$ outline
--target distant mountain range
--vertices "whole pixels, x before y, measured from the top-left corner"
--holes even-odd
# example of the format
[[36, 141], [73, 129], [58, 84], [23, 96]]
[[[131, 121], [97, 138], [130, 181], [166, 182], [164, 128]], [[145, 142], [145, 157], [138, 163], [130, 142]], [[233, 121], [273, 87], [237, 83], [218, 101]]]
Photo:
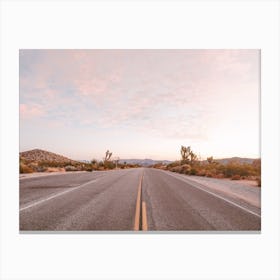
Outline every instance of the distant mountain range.
[[214, 160], [214, 161], [225, 165], [226, 164], [227, 164], [232, 161], [233, 161], [237, 162], [241, 164], [246, 163], [246, 164], [250, 164], [256, 159], [251, 158], [247, 158], [235, 157], [230, 157], [232, 158], [215, 159]]
[[171, 163], [173, 161], [165, 160], [160, 160], [144, 159], [121, 159], [119, 162], [119, 163], [124, 164], [124, 163], [131, 164], [138, 164], [142, 166], [148, 166], [153, 165], [158, 163], [167, 164]]
[[[128, 164], [138, 164], [142, 166], [149, 166], [160, 163], [167, 165], [173, 162], [174, 161], [166, 160], [162, 160], [144, 159], [121, 159], [119, 162], [123, 164], [124, 163], [126, 162]], [[250, 164], [256, 159], [250, 158], [232, 157], [230, 158], [214, 159], [214, 161], [225, 165], [232, 161], [235, 161], [241, 164], [245, 163]], [[206, 160], [202, 162], [207, 162], [207, 160]]]

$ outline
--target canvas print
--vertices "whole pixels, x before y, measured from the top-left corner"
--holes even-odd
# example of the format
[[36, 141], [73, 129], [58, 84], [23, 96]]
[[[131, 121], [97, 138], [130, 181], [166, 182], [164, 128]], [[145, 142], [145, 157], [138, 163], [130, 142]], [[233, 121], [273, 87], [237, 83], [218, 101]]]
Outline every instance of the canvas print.
[[19, 97], [20, 137], [19, 170], [19, 232], [127, 232], [131, 233], [150, 232], [242, 232], [247, 231], [261, 232], [261, 165], [260, 140], [260, 50], [252, 49], [20, 49], [19, 54]]

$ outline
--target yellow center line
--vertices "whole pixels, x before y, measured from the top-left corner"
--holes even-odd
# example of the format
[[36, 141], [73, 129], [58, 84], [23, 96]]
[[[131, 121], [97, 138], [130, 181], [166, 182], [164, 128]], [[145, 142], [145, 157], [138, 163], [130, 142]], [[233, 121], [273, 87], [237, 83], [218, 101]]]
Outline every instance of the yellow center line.
[[143, 200], [142, 205], [142, 229], [143, 231], [147, 231], [148, 230], [147, 219], [146, 204]]
[[140, 214], [140, 210], [141, 202], [140, 204], [141, 196], [141, 191], [142, 185], [143, 173], [142, 175], [139, 182], [138, 189], [137, 199], [136, 204], [135, 217], [134, 226], [134, 230], [137, 231], [139, 230]]

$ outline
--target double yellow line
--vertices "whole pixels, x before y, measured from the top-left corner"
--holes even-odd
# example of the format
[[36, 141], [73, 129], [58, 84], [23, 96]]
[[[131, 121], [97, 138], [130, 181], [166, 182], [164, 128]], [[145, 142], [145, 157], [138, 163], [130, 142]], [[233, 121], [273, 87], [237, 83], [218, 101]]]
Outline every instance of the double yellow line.
[[[141, 204], [142, 196], [142, 191], [143, 173], [142, 174], [139, 182], [138, 189], [136, 204], [135, 217], [134, 226], [134, 230], [137, 231], [141, 230], [146, 231], [148, 230], [147, 219], [146, 203], [143, 200]], [[141, 225], [140, 222], [140, 217], [142, 218], [141, 221]]]

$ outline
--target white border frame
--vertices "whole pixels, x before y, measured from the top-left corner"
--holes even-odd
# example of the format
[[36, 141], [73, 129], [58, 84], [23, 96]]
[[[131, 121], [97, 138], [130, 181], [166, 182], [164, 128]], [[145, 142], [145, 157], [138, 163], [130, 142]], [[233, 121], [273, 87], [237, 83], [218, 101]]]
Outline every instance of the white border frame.
[[[279, 208], [279, 43], [279, 1], [273, 1], [141, 1], [58, 1], [1, 1], [1, 191], [0, 195], [1, 219], [1, 279], [8, 279], [254, 279], [280, 279], [279, 265], [280, 261], [279, 246], [280, 229]], [[60, 234], [20, 235], [18, 229], [18, 136], [18, 50], [25, 48], [258, 48], [262, 50], [262, 160], [263, 164], [262, 189], [262, 234], [223, 234], [137, 235], [133, 234], [103, 235], [69, 235]]]

